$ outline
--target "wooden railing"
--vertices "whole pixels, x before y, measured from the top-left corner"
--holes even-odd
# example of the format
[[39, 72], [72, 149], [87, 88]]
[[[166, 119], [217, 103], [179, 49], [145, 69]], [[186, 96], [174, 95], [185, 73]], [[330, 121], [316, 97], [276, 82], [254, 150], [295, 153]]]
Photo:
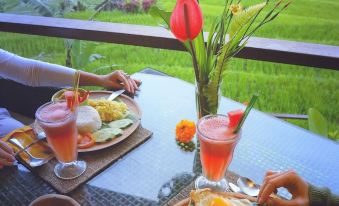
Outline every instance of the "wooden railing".
[[[175, 50], [185, 50], [180, 42], [176, 40], [170, 32], [163, 28], [157, 27], [111, 23], [92, 21], [32, 16], [10, 14], [0, 13], [0, 31], [45, 36], [67, 38], [130, 45]], [[236, 57], [242, 58], [281, 63], [306, 66], [320, 68], [339, 70], [339, 47], [326, 45], [280, 40], [253, 37], [249, 41], [247, 45]]]
[[[163, 28], [159, 27], [102, 22], [46, 17], [19, 15], [0, 13], [0, 31], [44, 36], [65, 38], [85, 40], [139, 46], [183, 51], [185, 49], [180, 42], [176, 40], [170, 32]], [[326, 69], [339, 70], [339, 47], [335, 46], [307, 43], [291, 41], [252, 37], [246, 46], [236, 57], [241, 58], [272, 62], [313, 67]], [[307, 119], [307, 115], [289, 114], [271, 114], [274, 116], [281, 118]]]

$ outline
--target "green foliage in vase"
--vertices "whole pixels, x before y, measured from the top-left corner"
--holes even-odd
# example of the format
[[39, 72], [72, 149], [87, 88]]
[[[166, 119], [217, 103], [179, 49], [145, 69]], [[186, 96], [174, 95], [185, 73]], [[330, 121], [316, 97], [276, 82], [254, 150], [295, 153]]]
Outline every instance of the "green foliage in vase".
[[[291, 2], [282, 0], [278, 1], [273, 8], [270, 8], [262, 19], [258, 21], [261, 12], [265, 9], [269, 2], [268, 0], [262, 3], [244, 8], [242, 8], [241, 1], [226, 0], [224, 9], [220, 16], [215, 19], [212, 24], [208, 34], [207, 43], [205, 43], [203, 30], [194, 40], [188, 40], [183, 43], [192, 57], [193, 61], [193, 65], [195, 72], [195, 76], [199, 98], [201, 98], [196, 101], [200, 104], [205, 104], [206, 111], [202, 112], [205, 114], [213, 114], [217, 113], [219, 98], [219, 88], [229, 61], [235, 55], [244, 48], [248, 40], [253, 34], [257, 30], [267, 23], [276, 18]], [[166, 12], [155, 6], [151, 8], [150, 13], [153, 17], [163, 19], [166, 24], [165, 28], [169, 28], [170, 12]]]

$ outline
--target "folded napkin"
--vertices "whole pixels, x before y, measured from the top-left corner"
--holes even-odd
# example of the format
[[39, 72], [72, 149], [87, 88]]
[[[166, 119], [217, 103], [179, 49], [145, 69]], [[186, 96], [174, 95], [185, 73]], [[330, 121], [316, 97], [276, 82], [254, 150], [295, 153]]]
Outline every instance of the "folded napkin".
[[[15, 139], [19, 141], [23, 147], [26, 147], [31, 143], [36, 140], [37, 140], [37, 138], [32, 128], [28, 126], [25, 126], [25, 127], [15, 130], [5, 136], [2, 140], [8, 143], [13, 149], [15, 153], [22, 149], [15, 144], [9, 141], [11, 139]], [[52, 151], [46, 142], [40, 140], [32, 145], [28, 148], [25, 150], [28, 152], [33, 156], [37, 158], [41, 158], [45, 159], [52, 158], [50, 157], [54, 155]], [[26, 152], [22, 150], [19, 154], [20, 159], [22, 160], [29, 165], [30, 165], [30, 159]]]

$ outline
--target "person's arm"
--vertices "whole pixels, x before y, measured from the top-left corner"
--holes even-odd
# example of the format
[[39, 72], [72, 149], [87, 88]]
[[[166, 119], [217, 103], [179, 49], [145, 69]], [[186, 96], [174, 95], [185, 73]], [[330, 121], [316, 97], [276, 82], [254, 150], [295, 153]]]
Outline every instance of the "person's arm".
[[339, 206], [339, 196], [332, 194], [331, 191], [327, 188], [319, 188], [309, 184], [309, 188], [308, 190], [310, 201], [310, 206]]
[[[22, 84], [35, 87], [42, 86], [65, 87], [72, 86], [75, 76], [75, 70], [71, 68], [30, 59], [25, 58], [0, 49], [0, 76], [4, 78], [13, 80]], [[83, 71], [80, 71], [80, 86], [100, 86], [111, 89], [119, 89], [123, 88], [133, 94], [138, 88], [139, 81], [131, 78], [121, 70], [118, 70], [106, 75], [99, 75]]]
[[25, 58], [6, 51], [0, 49], [0, 76], [4, 78], [13, 80], [22, 84], [35, 87], [41, 86], [45, 86], [64, 87], [72, 85], [75, 73], [75, 70], [70, 68], [58, 65]]
[[131, 93], [135, 93], [135, 90], [138, 90], [138, 86], [141, 82], [137, 80], [135, 80], [131, 78], [121, 70], [117, 70], [105, 75], [98, 75], [91, 73], [83, 71], [80, 71], [80, 80], [79, 84], [83, 86], [91, 86], [89, 85], [101, 86], [110, 89], [120, 89], [124, 88], [125, 89], [129, 92]]

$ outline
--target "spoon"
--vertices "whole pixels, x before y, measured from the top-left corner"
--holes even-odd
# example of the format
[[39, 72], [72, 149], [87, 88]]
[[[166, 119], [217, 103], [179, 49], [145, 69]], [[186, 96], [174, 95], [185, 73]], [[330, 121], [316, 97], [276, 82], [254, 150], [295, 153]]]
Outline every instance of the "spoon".
[[260, 190], [260, 186], [250, 179], [246, 177], [239, 177], [238, 181], [237, 179], [237, 184], [242, 192], [250, 196], [254, 197], [258, 196]]
[[229, 186], [232, 191], [236, 193], [240, 193], [241, 192], [240, 188], [236, 185], [230, 182], [229, 181]]
[[[35, 167], [40, 166], [46, 163], [51, 159], [54, 157], [52, 156], [50, 156], [46, 158], [39, 158], [35, 157], [27, 151], [25, 147], [16, 139], [12, 139], [8, 140], [8, 141], [16, 145], [24, 152], [28, 155], [30, 159], [29, 160], [29, 164], [31, 167]], [[18, 154], [17, 152], [16, 155]]]

